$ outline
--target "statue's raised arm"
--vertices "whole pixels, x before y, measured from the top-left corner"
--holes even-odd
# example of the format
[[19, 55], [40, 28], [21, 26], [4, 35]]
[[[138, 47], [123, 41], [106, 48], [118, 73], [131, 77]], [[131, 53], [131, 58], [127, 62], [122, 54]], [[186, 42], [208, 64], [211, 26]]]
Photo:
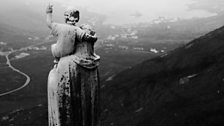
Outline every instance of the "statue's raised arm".
[[51, 30], [52, 28], [52, 24], [53, 22], [52, 17], [53, 9], [53, 5], [51, 5], [49, 4], [46, 9], [47, 19], [46, 18], [47, 25]]
[[51, 48], [53, 56], [58, 60], [62, 57], [70, 55], [76, 52], [75, 51], [75, 50], [77, 42], [87, 41], [89, 42], [93, 42], [97, 41], [97, 38], [95, 34], [91, 34], [89, 33], [77, 26], [76, 25], [79, 20], [79, 11], [73, 8], [71, 8], [67, 9], [64, 13], [65, 20], [65, 24], [53, 22], [52, 15], [53, 10], [53, 6], [52, 5], [48, 5], [46, 9], [47, 19], [47, 24], [48, 26], [51, 30], [51, 34], [56, 37], [58, 37], [56, 44], [53, 44]]

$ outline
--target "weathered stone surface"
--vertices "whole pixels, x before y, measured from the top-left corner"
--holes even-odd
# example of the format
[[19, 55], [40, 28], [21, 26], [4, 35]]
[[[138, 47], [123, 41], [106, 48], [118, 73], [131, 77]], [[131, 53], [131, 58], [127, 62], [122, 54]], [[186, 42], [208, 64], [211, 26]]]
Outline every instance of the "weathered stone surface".
[[99, 123], [99, 84], [99, 78], [98, 71], [97, 67], [90, 69], [88, 69], [74, 62], [73, 56], [69, 56], [63, 58], [59, 61], [58, 66], [51, 70], [49, 74], [48, 83], [48, 97], [49, 103], [48, 107], [49, 115], [49, 125], [52, 126], [97, 126]]
[[[96, 38], [92, 39], [90, 34], [90, 29], [84, 29], [84, 26], [82, 31], [76, 26], [67, 25], [53, 24], [52, 31], [53, 35], [58, 37], [57, 43], [52, 46], [52, 53], [55, 58], [59, 60], [55, 67], [50, 71], [48, 79], [48, 106], [49, 126], [99, 126], [99, 88], [100, 90], [99, 79], [98, 68], [100, 57], [94, 53], [94, 45]], [[78, 29], [80, 30], [78, 33]]]

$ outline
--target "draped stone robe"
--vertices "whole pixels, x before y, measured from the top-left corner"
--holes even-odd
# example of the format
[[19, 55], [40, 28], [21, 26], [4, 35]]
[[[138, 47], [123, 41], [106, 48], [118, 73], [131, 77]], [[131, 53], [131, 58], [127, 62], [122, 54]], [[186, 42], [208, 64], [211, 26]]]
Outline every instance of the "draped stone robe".
[[[100, 87], [99, 82], [99, 77], [98, 68], [100, 57], [95, 54], [93, 47], [93, 42], [83, 41], [85, 36], [85, 31], [74, 29], [74, 26], [66, 26], [67, 30], [63, 29], [63, 25], [61, 26], [56, 24], [52, 29], [53, 34], [57, 34], [59, 38], [62, 37], [71, 37], [69, 38], [60, 38], [63, 40], [69, 40], [67, 44], [71, 44], [74, 49], [68, 48], [72, 50], [72, 51], [65, 50], [66, 54], [63, 52], [59, 52], [64, 49], [58, 49], [59, 45], [57, 48], [52, 47], [52, 52], [55, 57], [60, 59], [59, 61], [50, 72], [48, 78], [48, 110], [49, 126], [99, 126], [99, 92]], [[65, 43], [60, 41], [62, 45]]]

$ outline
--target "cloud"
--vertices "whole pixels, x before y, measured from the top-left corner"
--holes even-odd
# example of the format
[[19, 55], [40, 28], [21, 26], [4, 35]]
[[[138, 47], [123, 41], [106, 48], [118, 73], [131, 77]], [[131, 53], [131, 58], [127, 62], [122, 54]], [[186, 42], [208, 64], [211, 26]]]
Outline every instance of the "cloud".
[[77, 9], [82, 8], [86, 8], [88, 11], [104, 15], [107, 17], [104, 23], [119, 24], [135, 23], [142, 22], [147, 22], [159, 17], [176, 18], [176, 17], [181, 18], [204, 17], [215, 15], [216, 11], [212, 11], [208, 9], [211, 4], [214, 8], [217, 4], [219, 7], [217, 8], [223, 8], [224, 4], [223, 4], [222, 0], [40, 0], [36, 1], [24, 0], [0, 0], [0, 3], [3, 2], [0, 6], [0, 13], [3, 13], [7, 11], [6, 5], [5, 4], [10, 2], [11, 3], [16, 3], [13, 5], [11, 5], [12, 8], [20, 3], [22, 7], [24, 3], [35, 9], [38, 8], [42, 13], [45, 9], [45, 7], [49, 2], [55, 5], [55, 12], [59, 13], [58, 6], [62, 6], [65, 10], [69, 6], [77, 7]]
[[190, 4], [189, 7], [190, 9], [195, 10], [204, 10], [214, 13], [224, 13], [224, 7], [223, 9], [224, 5], [224, 0], [194, 0], [194, 3]]
[[142, 13], [136, 11], [136, 12], [130, 15], [131, 16], [136, 17], [134, 18], [138, 18], [144, 15], [140, 14]]
[[[76, 7], [82, 7], [86, 8], [90, 11], [106, 15], [107, 19], [106, 23], [113, 23], [122, 24], [129, 23], [146, 22], [158, 17], [166, 17], [170, 18], [175, 17], [183, 18], [202, 17], [206, 17], [214, 15], [214, 13], [212, 12], [208, 12], [204, 10], [200, 9], [201, 10], [195, 9], [191, 9], [187, 6], [192, 4], [195, 3], [195, 0], [74, 0], [76, 1], [70, 0], [54, 0], [52, 1], [59, 2], [64, 6], [68, 6], [73, 5]], [[205, 0], [211, 2], [214, 0]], [[198, 1], [202, 1], [204, 0], [200, 0]]]

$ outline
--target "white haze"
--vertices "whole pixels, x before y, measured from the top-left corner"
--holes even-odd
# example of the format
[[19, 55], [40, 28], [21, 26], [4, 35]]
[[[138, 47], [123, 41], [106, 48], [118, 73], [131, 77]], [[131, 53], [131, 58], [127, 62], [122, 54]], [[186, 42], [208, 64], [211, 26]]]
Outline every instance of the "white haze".
[[[195, 3], [197, 2], [193, 0], [51, 0], [51, 2], [58, 2], [62, 4], [64, 6], [71, 6], [88, 8], [89, 11], [91, 11], [102, 14], [106, 15], [107, 17], [106, 23], [117, 24], [137, 23], [140, 22], [147, 22], [159, 17], [174, 18], [183, 18], [206, 17], [216, 15], [215, 13], [211, 13], [205, 10], [199, 10], [195, 9], [193, 10], [189, 9], [188, 5]], [[209, 0], [214, 2], [216, 0]]]
[[[77, 9], [84, 8], [91, 12], [93, 12], [107, 16], [104, 23], [115, 24], [126, 24], [144, 22], [148, 22], [154, 19], [159, 17], [174, 18], [184, 18], [207, 17], [216, 15], [217, 13], [213, 11], [207, 11], [210, 9], [205, 9], [211, 6], [211, 7], [224, 4], [224, 0], [0, 0], [0, 16], [4, 17], [4, 15], [10, 15], [10, 14], [15, 15], [23, 11], [15, 11], [28, 7], [39, 14], [45, 16], [44, 14], [46, 5], [50, 2], [54, 5], [55, 13], [60, 12], [57, 10], [62, 8], [58, 6], [61, 6], [65, 8], [69, 6], [77, 7]], [[197, 6], [192, 9], [189, 5], [203, 5], [203, 7]], [[12, 14], [12, 12], [16, 12], [14, 13]], [[223, 6], [218, 6], [221, 7]]]

